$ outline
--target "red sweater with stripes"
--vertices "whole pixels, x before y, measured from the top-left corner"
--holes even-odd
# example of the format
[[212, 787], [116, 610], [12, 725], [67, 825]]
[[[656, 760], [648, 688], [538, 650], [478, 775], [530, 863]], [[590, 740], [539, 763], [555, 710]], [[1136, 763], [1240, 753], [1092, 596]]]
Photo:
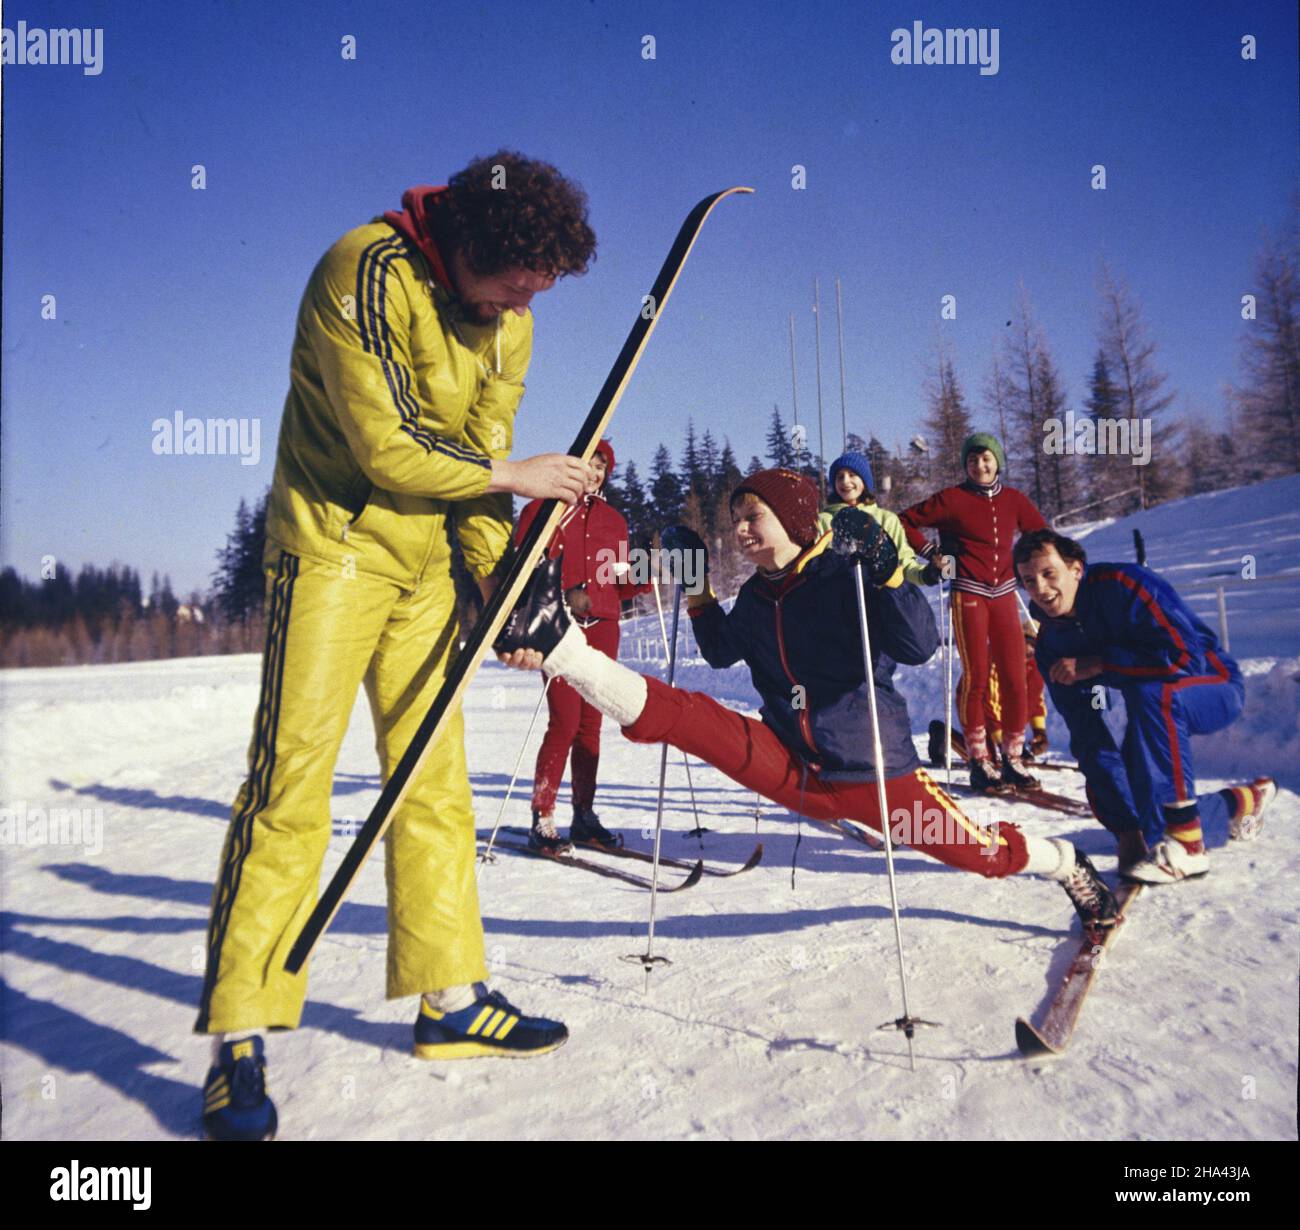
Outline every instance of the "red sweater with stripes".
[[1017, 582], [1012, 563], [1012, 547], [1017, 534], [1047, 526], [1036, 506], [1019, 490], [997, 483], [987, 490], [968, 482], [946, 488], [899, 514], [908, 540], [918, 552], [928, 548], [920, 527], [933, 527], [942, 535], [958, 539], [954, 588], [991, 597], [1015, 591]]

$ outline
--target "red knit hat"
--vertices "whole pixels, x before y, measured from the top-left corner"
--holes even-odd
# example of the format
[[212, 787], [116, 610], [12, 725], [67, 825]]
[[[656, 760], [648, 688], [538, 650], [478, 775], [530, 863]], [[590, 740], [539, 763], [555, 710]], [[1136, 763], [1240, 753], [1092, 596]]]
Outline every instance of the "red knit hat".
[[732, 502], [744, 492], [752, 493], [770, 507], [793, 542], [802, 547], [810, 546], [818, 538], [817, 527], [820, 502], [816, 486], [806, 477], [792, 470], [780, 468], [759, 471], [745, 478], [732, 492]]

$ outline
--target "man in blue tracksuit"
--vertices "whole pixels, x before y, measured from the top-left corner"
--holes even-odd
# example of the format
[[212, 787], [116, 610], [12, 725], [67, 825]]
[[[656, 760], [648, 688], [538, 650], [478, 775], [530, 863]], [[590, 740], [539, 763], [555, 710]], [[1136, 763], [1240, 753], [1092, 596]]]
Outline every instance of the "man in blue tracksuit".
[[[1134, 564], [1089, 563], [1080, 544], [1047, 528], [1022, 535], [1013, 552], [1019, 579], [1033, 600], [1031, 609], [1042, 620], [1036, 647], [1037, 664], [1071, 733], [1071, 748], [1083, 770], [1093, 811], [1118, 838], [1121, 874], [1144, 883], [1166, 883], [1203, 874], [1209, 869], [1201, 822], [1227, 823], [1232, 838], [1255, 837], [1262, 812], [1276, 789], [1267, 777], [1208, 795], [1196, 796], [1190, 736], [1223, 730], [1240, 716], [1246, 695], [1237, 663], [1221, 649], [1216, 637], [1160, 575]], [[1109, 688], [1122, 694], [1127, 723], [1120, 742], [1115, 741]]]

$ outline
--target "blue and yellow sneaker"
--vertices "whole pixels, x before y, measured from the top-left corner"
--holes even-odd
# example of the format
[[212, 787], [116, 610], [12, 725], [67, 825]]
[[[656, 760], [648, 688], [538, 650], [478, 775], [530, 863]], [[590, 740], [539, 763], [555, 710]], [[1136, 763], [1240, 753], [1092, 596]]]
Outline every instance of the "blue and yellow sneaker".
[[255, 1141], [274, 1139], [278, 1124], [276, 1108], [266, 1093], [265, 1078], [266, 1062], [262, 1037], [254, 1037], [224, 1043], [219, 1051], [218, 1063], [211, 1068], [205, 1081], [203, 1124], [206, 1138], [210, 1140]]
[[508, 1002], [500, 992], [488, 992], [485, 984], [477, 983], [473, 986], [480, 996], [474, 1003], [456, 1012], [444, 1013], [431, 1009], [422, 997], [415, 1027], [414, 1055], [422, 1059], [441, 1060], [487, 1056], [528, 1057], [553, 1051], [567, 1041], [569, 1035], [565, 1024], [544, 1018], [527, 1016]]

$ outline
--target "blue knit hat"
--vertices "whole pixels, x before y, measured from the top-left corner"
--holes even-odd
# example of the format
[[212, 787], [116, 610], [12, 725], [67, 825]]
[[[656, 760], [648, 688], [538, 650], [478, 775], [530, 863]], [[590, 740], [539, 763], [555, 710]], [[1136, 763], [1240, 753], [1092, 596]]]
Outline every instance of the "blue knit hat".
[[875, 486], [869, 460], [865, 454], [854, 452], [846, 452], [830, 464], [828, 471], [828, 487], [833, 492], [835, 488], [835, 476], [840, 469], [847, 469], [856, 474], [862, 481], [868, 494], [874, 494]]

